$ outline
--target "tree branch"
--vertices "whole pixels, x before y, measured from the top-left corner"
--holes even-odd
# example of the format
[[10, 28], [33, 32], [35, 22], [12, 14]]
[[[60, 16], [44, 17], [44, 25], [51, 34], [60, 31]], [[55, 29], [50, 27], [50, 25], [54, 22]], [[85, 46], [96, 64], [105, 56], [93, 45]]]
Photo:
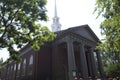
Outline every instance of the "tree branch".
[[[11, 24], [12, 23], [14, 18], [15, 18], [17, 13], [18, 13], [19, 9], [13, 14], [13, 15], [12, 19], [11, 19], [9, 24], [7, 25], [6, 25], [9, 20], [6, 22], [4, 22], [4, 24], [5, 28], [3, 33], [1, 37], [0, 38], [0, 39], [4, 39], [3, 38], [6, 33], [8, 28]], [[5, 20], [4, 18], [3, 20]]]
[[6, 8], [5, 7], [7, 3], [3, 3], [3, 8], [1, 5], [1, 9], [2, 17], [0, 20], [1, 23], [3, 19], [4, 19], [5, 13]]
[[[18, 14], [19, 8], [13, 15], [13, 17], [11, 19], [9, 24], [5, 26], [8, 26], [6, 27], [10, 26], [13, 21], [13, 20], [16, 16], [17, 12]], [[9, 20], [8, 19], [8, 21], [9, 21]]]

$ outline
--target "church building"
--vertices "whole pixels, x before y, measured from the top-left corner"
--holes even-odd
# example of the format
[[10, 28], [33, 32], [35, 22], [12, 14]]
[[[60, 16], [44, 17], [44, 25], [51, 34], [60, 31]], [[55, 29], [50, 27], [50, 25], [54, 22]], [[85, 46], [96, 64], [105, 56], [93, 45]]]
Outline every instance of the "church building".
[[21, 51], [20, 58], [21, 56], [22, 62], [20, 63], [14, 63], [14, 61], [9, 64], [5, 64], [6, 69], [2, 72], [1, 71], [2, 79], [3, 80], [95, 80], [98, 78], [102, 79], [100, 80], [105, 80], [104, 78], [104, 74], [101, 56], [100, 57], [101, 53], [100, 51], [96, 49], [96, 47], [100, 42], [98, 38], [88, 25], [86, 25], [76, 26], [65, 30], [61, 30], [61, 26], [59, 22], [59, 17], [57, 16], [56, 3], [55, 6], [55, 15], [53, 19], [52, 30], [57, 35], [53, 42], [49, 42], [44, 44], [39, 51], [35, 51], [28, 45], [24, 47]]

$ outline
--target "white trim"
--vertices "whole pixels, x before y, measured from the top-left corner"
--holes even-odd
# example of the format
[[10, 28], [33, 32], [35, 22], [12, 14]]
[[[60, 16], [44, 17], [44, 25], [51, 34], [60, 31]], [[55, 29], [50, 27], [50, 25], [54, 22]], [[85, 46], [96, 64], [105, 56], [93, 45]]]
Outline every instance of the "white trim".
[[21, 56], [25, 54], [31, 50], [33, 49], [30, 47], [26, 49], [19, 55]]

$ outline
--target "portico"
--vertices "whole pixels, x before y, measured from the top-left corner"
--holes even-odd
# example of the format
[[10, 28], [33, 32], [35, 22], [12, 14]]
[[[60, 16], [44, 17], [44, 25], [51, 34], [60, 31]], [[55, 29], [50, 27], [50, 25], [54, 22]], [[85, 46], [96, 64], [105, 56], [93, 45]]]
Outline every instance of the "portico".
[[[52, 58], [53, 56], [52, 60], [53, 64], [52, 63], [53, 76], [53, 80], [69, 80], [80, 79], [80, 78], [84, 80], [91, 80], [89, 79], [95, 80], [98, 76], [98, 72], [100, 73], [101, 77], [104, 77], [104, 75], [103, 71], [101, 58], [100, 53], [97, 49], [96, 51], [95, 49], [97, 45], [97, 42], [93, 41], [89, 37], [89, 39], [84, 36], [83, 36], [79, 34], [74, 33], [75, 31], [75, 29], [72, 33], [72, 31], [65, 33], [67, 35], [63, 37], [60, 38], [60, 36], [58, 33], [58, 39], [57, 37], [55, 41], [52, 45], [53, 47], [52, 51], [53, 49]], [[86, 26], [82, 27], [85, 28], [85, 27]], [[89, 36], [91, 35], [86, 35]], [[86, 27], [88, 27], [87, 25]], [[98, 66], [98, 70], [97, 68]]]

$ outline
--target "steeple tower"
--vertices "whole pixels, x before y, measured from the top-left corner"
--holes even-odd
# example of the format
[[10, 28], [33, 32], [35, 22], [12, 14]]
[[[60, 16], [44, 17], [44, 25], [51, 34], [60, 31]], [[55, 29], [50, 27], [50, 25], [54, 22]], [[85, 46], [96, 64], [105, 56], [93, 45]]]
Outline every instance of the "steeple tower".
[[56, 0], [55, 1], [55, 10], [53, 20], [53, 24], [51, 25], [53, 33], [54, 32], [62, 30], [61, 29], [61, 24], [59, 22], [59, 17], [57, 15], [57, 11]]

